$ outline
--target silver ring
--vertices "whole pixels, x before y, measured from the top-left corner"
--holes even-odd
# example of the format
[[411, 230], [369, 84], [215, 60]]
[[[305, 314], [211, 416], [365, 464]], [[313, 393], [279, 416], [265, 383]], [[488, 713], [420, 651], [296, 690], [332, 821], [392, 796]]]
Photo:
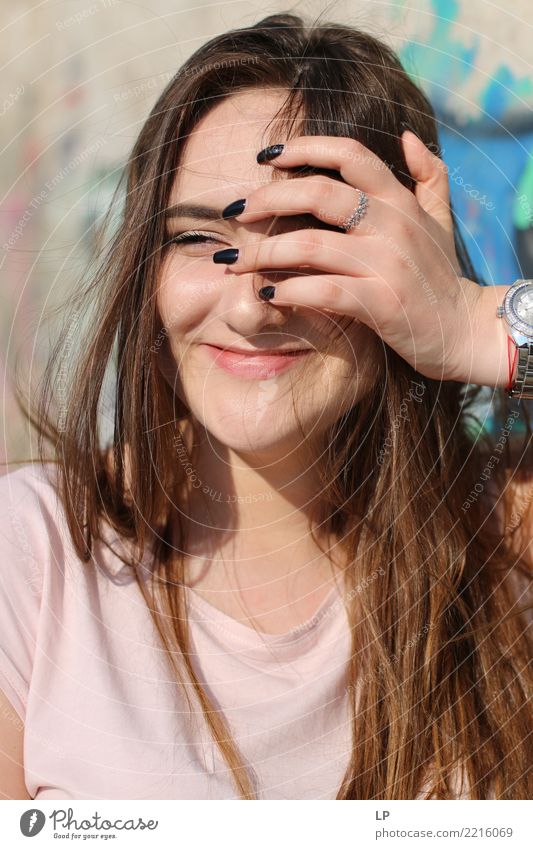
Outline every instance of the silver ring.
[[343, 229], [347, 232], [358, 225], [365, 214], [369, 203], [367, 195], [363, 190], [357, 189], [359, 193], [359, 201], [358, 205], [350, 217], [341, 227]]

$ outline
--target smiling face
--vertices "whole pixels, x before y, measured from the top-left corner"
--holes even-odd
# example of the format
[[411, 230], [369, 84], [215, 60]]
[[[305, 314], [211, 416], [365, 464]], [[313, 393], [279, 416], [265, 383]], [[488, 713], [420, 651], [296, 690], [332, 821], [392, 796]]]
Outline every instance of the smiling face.
[[[262, 301], [256, 293], [262, 286], [279, 283], [292, 276], [320, 273], [320, 269], [300, 268], [235, 274], [229, 266], [213, 263], [212, 254], [217, 250], [252, 243], [282, 232], [313, 226], [289, 216], [271, 217], [246, 225], [220, 218], [223, 207], [238, 198], [245, 198], [272, 178], [273, 166], [256, 164], [256, 154], [264, 145], [264, 129], [285, 98], [285, 93], [272, 89], [241, 92], [220, 103], [201, 119], [185, 143], [179, 172], [167, 205], [190, 204], [219, 209], [218, 218], [169, 217], [167, 224], [168, 238], [198, 230], [204, 238], [167, 246], [156, 298], [163, 331], [155, 342], [161, 369], [174, 390], [209, 433], [211, 439], [239, 452], [280, 456], [280, 452], [295, 450], [303, 440], [298, 420], [311, 440], [318, 440], [343, 412], [371, 390], [383, 355], [380, 340], [367, 326], [347, 317], [301, 307], [278, 306]], [[255, 358], [220, 353], [219, 347], [245, 350], [300, 349], [299, 355]]]

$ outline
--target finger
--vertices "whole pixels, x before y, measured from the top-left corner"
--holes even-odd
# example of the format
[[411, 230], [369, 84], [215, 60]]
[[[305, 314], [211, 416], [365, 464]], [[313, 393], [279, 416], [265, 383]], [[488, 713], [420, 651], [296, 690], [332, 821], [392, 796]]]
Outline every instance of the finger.
[[[236, 219], [243, 223], [251, 223], [269, 216], [298, 216], [309, 213], [319, 220], [336, 227], [342, 228], [359, 205], [361, 197], [360, 191], [349, 185], [320, 175], [294, 180], [284, 180], [269, 183], [252, 192], [246, 200], [245, 209], [236, 215], [223, 215], [224, 218]], [[367, 210], [357, 226], [350, 231], [358, 230], [364, 233], [365, 225], [370, 224], [373, 217], [383, 225], [383, 216], [387, 214], [385, 208], [381, 208], [378, 215], [375, 208], [381, 204], [377, 198], [367, 198]]]
[[[299, 267], [309, 267], [339, 274], [367, 274], [374, 271], [383, 252], [376, 252], [375, 243], [371, 237], [363, 237], [358, 243], [358, 249], [354, 253], [352, 240], [348, 240], [347, 235], [314, 229], [308, 230], [291, 231], [240, 247], [237, 260], [231, 263], [231, 270], [240, 273], [256, 270], [278, 270]], [[213, 261], [220, 261], [214, 252]]]
[[267, 302], [276, 305], [285, 305], [298, 306], [330, 311], [340, 315], [350, 316], [359, 320], [378, 333], [381, 325], [390, 324], [391, 316], [405, 316], [404, 306], [392, 288], [383, 280], [373, 276], [354, 278], [350, 276], [334, 275], [311, 275], [307, 276], [287, 278], [269, 289], [274, 289], [274, 294]]
[[451, 218], [448, 173], [447, 167], [441, 159], [430, 151], [419, 137], [410, 130], [405, 130], [401, 137], [404, 154], [409, 171], [417, 183], [415, 191], [415, 196], [421, 207], [439, 223], [448, 232], [453, 233], [453, 223]]
[[304, 164], [337, 170], [349, 185], [386, 200], [398, 202], [399, 198], [405, 194], [411, 196], [411, 192], [400, 183], [386, 164], [379, 157], [357, 140], [347, 137], [323, 136], [301, 136], [285, 142], [282, 152], [274, 158], [267, 160], [268, 164], [283, 168]]

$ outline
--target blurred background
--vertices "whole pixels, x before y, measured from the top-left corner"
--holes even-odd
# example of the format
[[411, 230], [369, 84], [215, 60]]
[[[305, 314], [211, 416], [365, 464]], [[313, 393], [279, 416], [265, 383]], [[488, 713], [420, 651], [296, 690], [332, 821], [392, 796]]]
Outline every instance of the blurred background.
[[[476, 270], [487, 283], [502, 285], [533, 275], [533, 13], [530, 0], [514, 0], [508, 7], [484, 0], [452, 0], [313, 2], [195, 2], [194, 8], [182, 0], [146, 0], [141, 4], [116, 0], [20, 1], [16, 4], [2, 3], [2, 73], [0, 77], [0, 299], [0, 365], [2, 380], [2, 425], [1, 461], [27, 455], [31, 448], [30, 432], [15, 403], [12, 390], [15, 360], [24, 379], [37, 383], [55, 330], [51, 312], [77, 285], [92, 254], [95, 224], [105, 212], [124, 162], [145, 119], [162, 89], [189, 55], [213, 36], [232, 27], [249, 25], [274, 12], [289, 11], [312, 18], [323, 12], [323, 20], [353, 24], [383, 39], [396, 50], [409, 74], [427, 93], [436, 109], [443, 157], [449, 167], [451, 196]], [[497, 431], [491, 388], [486, 388], [479, 407], [482, 428]], [[77, 333], [71, 333], [70, 344], [75, 347]]]

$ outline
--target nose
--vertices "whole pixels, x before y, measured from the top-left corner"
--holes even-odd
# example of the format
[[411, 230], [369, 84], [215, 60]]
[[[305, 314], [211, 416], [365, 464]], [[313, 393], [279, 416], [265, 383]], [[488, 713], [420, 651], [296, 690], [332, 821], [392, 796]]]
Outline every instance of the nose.
[[239, 274], [226, 273], [228, 283], [221, 288], [221, 295], [219, 303], [219, 317], [227, 326], [233, 334], [244, 337], [253, 336], [264, 331], [269, 328], [278, 328], [284, 326], [290, 317], [292, 310], [291, 306], [279, 306], [262, 300], [257, 293], [261, 287], [277, 282], [281, 277], [290, 275], [283, 275], [278, 272], [269, 274], [254, 272]]

